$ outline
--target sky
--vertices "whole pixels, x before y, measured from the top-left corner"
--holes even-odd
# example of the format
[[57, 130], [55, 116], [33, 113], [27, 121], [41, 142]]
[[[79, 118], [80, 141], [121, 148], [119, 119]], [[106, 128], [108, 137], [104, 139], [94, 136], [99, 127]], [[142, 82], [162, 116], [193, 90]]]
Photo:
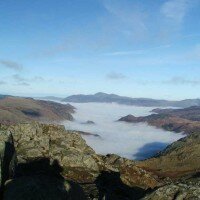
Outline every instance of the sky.
[[0, 94], [6, 94], [28, 96], [47, 96], [51, 95], [63, 97], [74, 94], [91, 94], [99, 92], [113, 93], [133, 97], [145, 97], [161, 99], [174, 99], [199, 98], [200, 82], [200, 0], [56, 0], [8, 0], [4, 1], [0, 0]]

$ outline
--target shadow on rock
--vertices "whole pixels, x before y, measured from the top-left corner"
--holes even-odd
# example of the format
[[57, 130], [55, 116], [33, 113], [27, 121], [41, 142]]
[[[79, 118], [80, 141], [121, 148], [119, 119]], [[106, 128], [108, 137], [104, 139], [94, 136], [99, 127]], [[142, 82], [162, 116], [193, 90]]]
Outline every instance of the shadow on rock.
[[18, 164], [13, 179], [6, 181], [4, 191], [4, 195], [3, 199], [6, 200], [53, 200], [84, 200], [85, 196], [81, 186], [71, 181], [67, 181], [61, 176], [62, 168], [59, 164], [57, 160], [54, 160], [51, 164], [49, 158], [42, 158], [26, 163]]
[[1, 171], [0, 169], [1, 173], [0, 194], [0, 199], [2, 199], [4, 189], [4, 185], [6, 181], [7, 180], [11, 177], [13, 176], [16, 163], [16, 159], [15, 150], [13, 143], [13, 139], [12, 135], [10, 135], [4, 145], [4, 151], [2, 155], [1, 156], [1, 165], [0, 163]]
[[99, 192], [99, 200], [135, 200], [139, 199], [144, 196], [145, 190], [142, 189], [137, 187], [135, 187], [133, 188], [126, 185], [121, 181], [120, 177], [120, 173], [116, 172], [112, 172], [102, 171], [102, 172], [98, 177], [95, 182]]

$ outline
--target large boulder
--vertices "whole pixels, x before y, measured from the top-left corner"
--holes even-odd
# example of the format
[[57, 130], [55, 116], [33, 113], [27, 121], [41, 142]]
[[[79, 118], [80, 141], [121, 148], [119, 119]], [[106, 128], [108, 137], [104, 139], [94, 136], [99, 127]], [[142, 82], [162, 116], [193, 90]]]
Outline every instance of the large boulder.
[[131, 187], [139, 187], [143, 189], [155, 188], [156, 187], [162, 184], [162, 182], [157, 176], [152, 173], [145, 170], [137, 166], [137, 162], [124, 158], [114, 154], [110, 154], [102, 158], [104, 159], [105, 166], [106, 168], [112, 171], [121, 173], [120, 174], [120, 178], [124, 184], [125, 184]]
[[6, 130], [6, 127], [2, 125], [0, 125], [0, 185], [3, 186], [5, 182], [14, 172], [16, 161], [16, 159], [13, 139], [12, 135], [10, 131]]
[[67, 178], [73, 180], [80, 182], [89, 182], [94, 181], [97, 176], [101, 168], [101, 157], [98, 157], [92, 149], [88, 146], [86, 144], [85, 140], [82, 139], [80, 135], [74, 132], [66, 131], [64, 126], [54, 125], [50, 125], [35, 123], [27, 124], [21, 124], [9, 127], [9, 130], [12, 134], [18, 162], [18, 166], [21, 163], [28, 163], [33, 161], [39, 158], [49, 158], [51, 163], [58, 161], [59, 165], [63, 168], [62, 175]]

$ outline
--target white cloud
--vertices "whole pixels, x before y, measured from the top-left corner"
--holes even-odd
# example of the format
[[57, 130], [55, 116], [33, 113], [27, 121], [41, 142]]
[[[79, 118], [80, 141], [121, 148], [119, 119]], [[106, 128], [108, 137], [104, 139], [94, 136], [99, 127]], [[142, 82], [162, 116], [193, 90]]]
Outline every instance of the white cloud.
[[112, 80], [118, 80], [127, 78], [124, 74], [116, 72], [109, 72], [111, 73], [107, 74], [106, 78]]
[[26, 79], [21, 76], [17, 74], [16, 74], [12, 76], [15, 81], [19, 82], [23, 82], [27, 80], [28, 79]]
[[21, 71], [23, 68], [24, 67], [20, 64], [16, 62], [9, 60], [0, 60], [0, 66], [2, 66], [6, 68], [12, 69], [17, 71]]
[[0, 85], [3, 85], [7, 83], [4, 81], [0, 81]]
[[30, 86], [31, 83], [36, 82], [42, 82], [47, 81], [47, 80], [40, 76], [36, 76], [29, 78], [25, 78], [22, 76], [18, 74], [14, 74], [12, 77], [12, 78], [15, 82], [17, 85], [28, 86]]
[[117, 56], [130, 55], [134, 55], [132, 54], [139, 55], [144, 53], [144, 51], [142, 50], [137, 50], [133, 51], [119, 51], [108, 53], [107, 53], [104, 55], [111, 56]]
[[149, 51], [160, 49], [170, 48], [171, 46], [171, 44], [165, 44], [167, 45], [156, 46], [151, 48], [145, 49], [136, 50], [132, 51], [118, 51], [104, 54], [104, 55], [111, 56], [117, 56], [132, 55], [141, 55], [147, 53]]
[[[146, 19], [147, 12], [145, 11], [143, 6], [135, 2], [131, 1], [123, 0], [125, 1], [117, 0], [103, 0], [103, 5], [107, 12], [112, 16], [110, 20], [113, 23], [110, 28], [115, 29], [119, 28], [118, 29], [119, 32], [125, 36], [123, 37], [138, 39], [144, 38], [147, 30], [146, 23], [145, 19]], [[109, 21], [108, 17], [105, 19]]]
[[188, 10], [189, 10], [190, 5], [191, 1], [185, 0], [169, 0], [164, 3], [161, 8], [161, 12], [165, 17], [174, 21], [175, 22], [181, 23], [186, 15]]
[[28, 86], [31, 84], [28, 83], [26, 78], [24, 78], [21, 76], [17, 74], [13, 75], [12, 77], [15, 83], [15, 85], [24, 86]]
[[181, 85], [190, 85], [194, 86], [196, 85], [200, 85], [200, 79], [188, 79], [183, 77], [177, 76], [176, 77], [172, 77], [170, 80], [164, 81], [162, 82], [165, 84]]

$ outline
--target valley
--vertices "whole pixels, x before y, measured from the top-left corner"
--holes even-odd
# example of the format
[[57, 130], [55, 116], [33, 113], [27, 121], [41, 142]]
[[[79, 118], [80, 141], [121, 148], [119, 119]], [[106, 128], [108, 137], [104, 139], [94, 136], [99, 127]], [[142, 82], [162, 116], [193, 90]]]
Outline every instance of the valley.
[[[153, 127], [144, 122], [135, 123], [131, 124], [126, 123], [117, 121], [120, 117], [127, 114], [131, 112], [138, 116], [148, 116], [155, 107], [141, 107], [133, 106], [121, 105], [114, 103], [71, 103], [75, 108], [76, 106], [76, 111], [73, 115], [74, 119], [73, 121], [66, 121], [60, 124], [65, 125], [65, 128], [69, 130], [75, 130], [87, 132], [101, 136], [99, 137], [94, 137], [86, 135], [83, 135], [83, 137], [86, 141], [88, 145], [92, 147], [97, 153], [105, 155], [111, 153], [112, 153], [131, 159], [135, 159], [139, 160], [147, 158], [153, 155], [162, 150], [168, 145], [184, 136], [180, 133], [176, 134], [173, 132], [167, 131]], [[91, 120], [95, 123], [84, 123], [89, 120], [90, 122]]]
[[[42, 195], [46, 200], [51, 197], [63, 200], [69, 197], [78, 200], [93, 200], [102, 196], [106, 196], [113, 200], [115, 199], [146, 200], [169, 199], [178, 193], [182, 196], [187, 192], [187, 199], [194, 199], [200, 195], [199, 184], [199, 178], [200, 162], [199, 158], [200, 136], [198, 129], [189, 128], [193, 122], [199, 125], [199, 107], [192, 107], [181, 109], [147, 107], [122, 105], [114, 103], [74, 103], [70, 104], [19, 97], [3, 96], [0, 100], [0, 111], [2, 112], [0, 126], [0, 151], [1, 161], [0, 170], [2, 175], [0, 197], [7, 200], [15, 199], [20, 200], [25, 196], [32, 195], [39, 199]], [[33, 194], [30, 184], [38, 186], [38, 194]], [[177, 118], [182, 122], [180, 130], [170, 128], [177, 126]], [[159, 122], [164, 119], [164, 123], [173, 122], [173, 126], [162, 126]], [[131, 115], [121, 117], [129, 113], [134, 113], [135, 117]], [[60, 187], [66, 188], [61, 192]], [[9, 114], [5, 116], [5, 109]], [[170, 194], [165, 192], [171, 190]]]

